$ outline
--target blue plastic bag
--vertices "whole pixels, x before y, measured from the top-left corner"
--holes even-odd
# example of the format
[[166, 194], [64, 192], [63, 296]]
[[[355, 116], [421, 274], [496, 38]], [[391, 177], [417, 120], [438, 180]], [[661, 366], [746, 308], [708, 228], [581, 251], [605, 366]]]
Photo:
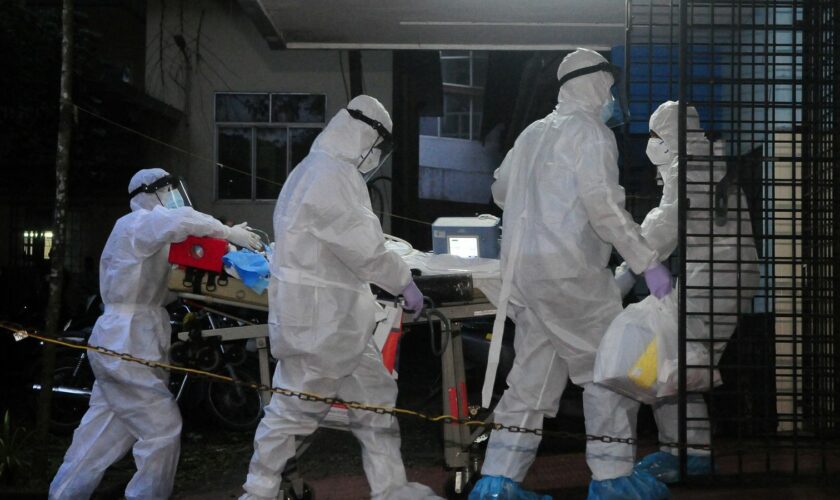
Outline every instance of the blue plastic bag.
[[233, 267], [243, 283], [258, 294], [262, 294], [268, 286], [269, 282], [270, 272], [268, 259], [264, 255], [248, 250], [240, 250], [227, 253], [223, 258], [223, 264], [227, 267]]

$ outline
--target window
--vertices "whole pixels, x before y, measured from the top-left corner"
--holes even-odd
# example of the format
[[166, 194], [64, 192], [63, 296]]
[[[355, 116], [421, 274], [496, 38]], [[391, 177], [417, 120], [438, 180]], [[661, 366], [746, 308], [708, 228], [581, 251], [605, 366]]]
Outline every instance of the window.
[[321, 94], [259, 93], [217, 93], [215, 97], [216, 146], [217, 174], [217, 198], [221, 200], [251, 200], [276, 198], [283, 183], [294, 166], [307, 155], [314, 140], [325, 124], [326, 96]]
[[420, 129], [421, 135], [472, 140], [478, 139], [481, 125], [483, 97], [487, 66], [487, 53], [470, 51], [440, 51], [443, 92], [443, 117], [421, 117]]
[[49, 260], [53, 242], [53, 231], [42, 231], [28, 230], [23, 232], [23, 255], [29, 259], [34, 259]]

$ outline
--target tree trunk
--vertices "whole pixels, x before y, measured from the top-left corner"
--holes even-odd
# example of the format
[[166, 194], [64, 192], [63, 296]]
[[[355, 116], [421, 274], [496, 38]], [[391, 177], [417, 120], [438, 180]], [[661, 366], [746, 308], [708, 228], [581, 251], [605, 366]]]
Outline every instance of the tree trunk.
[[[74, 9], [72, 0], [63, 0], [62, 12], [61, 73], [60, 79], [59, 120], [56, 160], [56, 185], [52, 253], [50, 257], [49, 298], [46, 313], [46, 337], [57, 337], [63, 294], [66, 213], [68, 192], [68, 174], [74, 122], [74, 107], [72, 101]], [[47, 479], [46, 447], [48, 439], [52, 390], [52, 376], [55, 358], [54, 345], [47, 343], [43, 355], [42, 388], [39, 396], [37, 422], [37, 430], [38, 452], [35, 457], [34, 470]]]

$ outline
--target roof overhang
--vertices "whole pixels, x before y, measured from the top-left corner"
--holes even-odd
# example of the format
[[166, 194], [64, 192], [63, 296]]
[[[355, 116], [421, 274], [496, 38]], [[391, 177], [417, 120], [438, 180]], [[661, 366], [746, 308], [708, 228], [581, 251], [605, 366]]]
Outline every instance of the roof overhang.
[[626, 2], [622, 0], [392, 0], [378, 2], [319, 0], [239, 0], [240, 5], [272, 48], [307, 49], [424, 49], [431, 50], [454, 49], [483, 50], [566, 50], [583, 46], [603, 51], [624, 43]]

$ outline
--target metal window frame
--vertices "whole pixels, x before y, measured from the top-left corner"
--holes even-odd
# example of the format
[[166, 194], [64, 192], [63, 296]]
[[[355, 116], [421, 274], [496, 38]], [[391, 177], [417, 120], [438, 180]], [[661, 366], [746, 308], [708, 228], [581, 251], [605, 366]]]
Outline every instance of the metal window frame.
[[[484, 95], [485, 87], [480, 87], [475, 85], [475, 57], [476, 53], [486, 51], [466, 50], [467, 55], [447, 56], [443, 55], [444, 50], [441, 50], [439, 56], [441, 60], [451, 60], [466, 59], [469, 63], [469, 85], [442, 82], [444, 96], [448, 93], [451, 95], [467, 95], [469, 99], [469, 105], [467, 130], [467, 138], [442, 136], [442, 122], [445, 116], [435, 117], [437, 124], [437, 135], [428, 137], [436, 137], [441, 139], [462, 140], [472, 141], [478, 138], [473, 134], [475, 109], [475, 99]], [[458, 127], [460, 136], [462, 121], [459, 116]], [[447, 92], [447, 88], [460, 90], [458, 92]]]
[[[283, 177], [286, 178], [293, 167], [291, 163], [291, 152], [290, 133], [292, 129], [323, 129], [327, 122], [327, 112], [329, 103], [327, 94], [322, 93], [264, 91], [214, 91], [213, 96], [213, 146], [214, 164], [213, 201], [231, 204], [274, 202], [275, 198], [257, 198], [257, 144], [256, 130], [260, 128], [281, 129], [286, 129], [286, 163]], [[219, 132], [220, 128], [249, 128], [251, 133], [250, 143], [251, 147], [250, 172], [251, 181], [249, 198], [220, 198], [219, 193]], [[268, 122], [219, 122], [216, 117], [217, 111], [216, 100], [219, 95], [265, 95], [269, 96], [268, 109]], [[324, 96], [324, 122], [272, 122], [273, 95]]]

